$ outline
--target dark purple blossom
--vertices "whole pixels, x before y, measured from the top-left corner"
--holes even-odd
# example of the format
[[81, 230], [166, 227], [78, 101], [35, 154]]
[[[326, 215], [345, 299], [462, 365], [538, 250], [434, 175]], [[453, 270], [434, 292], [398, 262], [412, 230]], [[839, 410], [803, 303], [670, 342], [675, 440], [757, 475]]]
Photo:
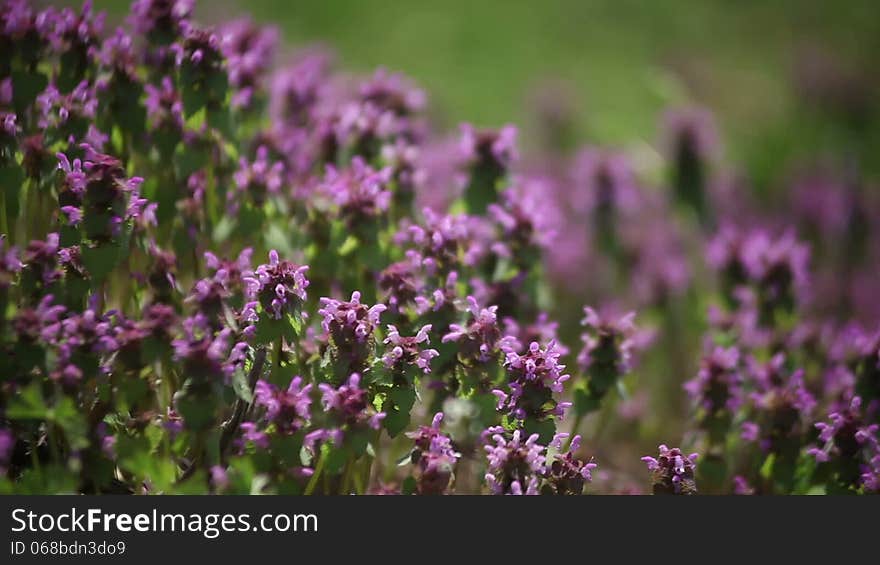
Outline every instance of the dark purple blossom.
[[384, 342], [388, 349], [382, 359], [387, 368], [403, 372], [407, 366], [414, 365], [425, 374], [429, 374], [431, 370], [430, 363], [431, 359], [439, 355], [438, 351], [429, 348], [423, 349], [420, 344], [430, 344], [429, 336], [432, 326], [428, 324], [419, 329], [416, 335], [411, 337], [404, 337], [400, 335], [396, 326], [390, 324], [387, 328], [387, 336]]
[[685, 457], [679, 448], [669, 448], [665, 445], [659, 445], [659, 457], [642, 457], [642, 461], [646, 462], [649, 470], [652, 474], [652, 486], [654, 494], [693, 495], [697, 493], [697, 487], [695, 479], [696, 460], [698, 456], [695, 452]]
[[407, 437], [413, 439], [415, 445], [412, 455], [412, 462], [417, 466], [417, 492], [421, 495], [441, 495], [447, 492], [451, 484], [455, 466], [461, 455], [454, 450], [451, 439], [440, 431], [440, 427], [444, 414], [438, 412], [433, 418], [431, 426], [420, 426], [416, 432], [406, 433]]
[[306, 437], [305, 444], [313, 446], [315, 442], [329, 440], [338, 446], [343, 439], [345, 432], [354, 432], [379, 429], [386, 413], [376, 411], [372, 404], [369, 392], [360, 386], [360, 375], [356, 373], [351, 375], [345, 383], [336, 388], [324, 382], [318, 385], [322, 395], [321, 399], [323, 410], [330, 420], [331, 427], [317, 430], [309, 433]]
[[450, 324], [448, 333], [442, 337], [442, 343], [455, 342], [459, 344], [459, 358], [466, 363], [485, 363], [499, 356], [504, 343], [510, 342], [510, 338], [503, 337], [497, 319], [497, 306], [491, 306], [487, 308], [481, 308], [474, 297], [467, 297], [469, 318], [466, 324]]
[[380, 322], [380, 315], [388, 308], [383, 304], [378, 304], [371, 307], [360, 302], [361, 293], [354, 290], [349, 301], [342, 301], [325, 297], [321, 297], [322, 308], [317, 312], [323, 316], [322, 327], [325, 333], [331, 337], [336, 345], [341, 348], [352, 343], [362, 343], [369, 339]]
[[569, 437], [569, 433], [560, 433], [555, 436], [550, 446], [558, 451], [547, 458], [546, 473], [546, 490], [557, 495], [581, 495], [586, 484], [592, 481], [592, 471], [598, 466], [591, 461], [586, 461], [576, 458], [575, 453], [580, 449], [581, 436], [575, 435], [565, 452], [561, 451], [562, 442]]
[[184, 23], [188, 21], [193, 8], [194, 0], [135, 0], [132, 4], [129, 22], [139, 33], [148, 35], [152, 37], [167, 39], [164, 43], [170, 43], [171, 39], [181, 31]]
[[273, 423], [281, 433], [293, 433], [303, 428], [308, 422], [310, 418], [310, 408], [312, 400], [310, 395], [312, 384], [303, 385], [302, 377], [297, 376], [292, 379], [287, 389], [283, 390], [263, 380], [257, 382], [254, 393], [255, 404], [265, 409], [265, 418], [269, 423]]
[[281, 261], [276, 250], [272, 250], [269, 254], [269, 263], [258, 266], [255, 270], [253, 276], [246, 276], [242, 278], [247, 285], [249, 299], [259, 301], [263, 308], [267, 312], [275, 319], [281, 319], [285, 314], [296, 315], [307, 297], [306, 290], [310, 283], [305, 276], [308, 266], [300, 266], [285, 260]]
[[539, 495], [541, 480], [546, 471], [546, 461], [545, 448], [538, 443], [539, 435], [534, 433], [524, 440], [522, 430], [514, 430], [508, 438], [501, 428], [486, 430], [490, 440], [484, 447], [487, 454], [488, 468], [485, 476], [490, 492], [497, 495], [507, 494], [514, 495]]
[[257, 148], [254, 160], [249, 162], [244, 156], [240, 159], [239, 168], [233, 176], [238, 193], [230, 192], [228, 197], [230, 201], [230, 211], [234, 213], [238, 203], [236, 198], [239, 194], [248, 198], [257, 206], [261, 206], [265, 203], [268, 196], [277, 196], [280, 192], [284, 177], [284, 165], [281, 161], [270, 162], [268, 148], [263, 145]]
[[554, 400], [554, 393], [558, 395], [563, 392], [563, 385], [571, 376], [564, 373], [565, 365], [558, 363], [561, 353], [553, 342], [544, 347], [532, 341], [526, 353], [520, 354], [508, 347], [504, 347], [505, 357], [504, 366], [507, 370], [509, 393], [498, 389], [491, 391], [498, 399], [497, 409], [518, 420], [542, 420], [553, 417], [562, 417], [571, 403]]
[[591, 307], [584, 307], [585, 316], [581, 323], [586, 329], [581, 338], [584, 345], [578, 356], [578, 362], [582, 369], [592, 376], [591, 387], [598, 387], [594, 392], [603, 394], [613, 382], [630, 371], [632, 364], [632, 354], [636, 344], [637, 330], [634, 323], [635, 313], [631, 312], [618, 318], [602, 316]]
[[237, 90], [231, 101], [234, 107], [248, 107], [255, 92], [261, 85], [262, 77], [270, 67], [278, 38], [277, 28], [258, 26], [245, 17], [225, 24], [219, 28], [221, 50], [227, 60], [230, 84]]
[[740, 357], [739, 350], [735, 347], [724, 348], [719, 346], [715, 346], [700, 360], [700, 367], [696, 377], [685, 384], [685, 389], [693, 401], [702, 412], [701, 419], [708, 422], [722, 413], [732, 414], [738, 409], [742, 401], [741, 378], [739, 371], [739, 363]]

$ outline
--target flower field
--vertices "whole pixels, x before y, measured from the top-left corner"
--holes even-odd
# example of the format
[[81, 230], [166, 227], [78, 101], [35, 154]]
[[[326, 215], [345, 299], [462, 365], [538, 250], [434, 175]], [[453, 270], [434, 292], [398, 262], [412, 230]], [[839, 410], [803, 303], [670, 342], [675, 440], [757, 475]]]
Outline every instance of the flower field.
[[880, 196], [875, 179], [851, 162], [799, 170], [782, 190], [764, 197], [745, 188], [710, 111], [697, 107], [672, 107], [661, 117], [649, 158], [599, 144], [567, 151], [567, 114], [551, 101], [541, 106], [542, 142], [526, 144], [517, 126], [441, 128], [431, 119], [430, 94], [405, 76], [382, 68], [366, 75], [349, 72], [326, 48], [303, 48], [284, 56], [279, 32], [244, 17], [210, 27], [194, 19], [190, 0], [136, 0], [119, 28], [91, 8], [43, 7], [21, 0], [2, 0], [0, 27], [0, 492], [112, 494], [557, 494], [867, 494], [880, 492]]

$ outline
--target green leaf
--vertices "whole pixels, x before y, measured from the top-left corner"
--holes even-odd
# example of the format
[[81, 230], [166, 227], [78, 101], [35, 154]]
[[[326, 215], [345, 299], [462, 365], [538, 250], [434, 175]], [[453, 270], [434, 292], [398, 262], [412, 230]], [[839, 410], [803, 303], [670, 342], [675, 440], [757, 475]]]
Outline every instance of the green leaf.
[[344, 446], [340, 447], [332, 446], [328, 446], [328, 450], [326, 455], [325, 468], [326, 472], [330, 474], [339, 474], [344, 467], [350, 455], [348, 448]]
[[49, 410], [44, 401], [39, 383], [33, 382], [28, 386], [19, 390], [18, 394], [11, 398], [5, 414], [11, 419], [16, 420], [44, 420], [48, 418]]
[[338, 249], [338, 255], [344, 257], [349, 255], [357, 250], [359, 243], [357, 238], [353, 235], [349, 235], [340, 246]]
[[103, 281], [113, 270], [119, 262], [120, 258], [120, 247], [115, 243], [103, 244], [93, 247], [83, 247], [81, 250], [81, 256], [83, 263], [93, 280], [99, 282]]
[[64, 396], [56, 405], [53, 409], [50, 418], [54, 421], [61, 427], [72, 450], [78, 450], [86, 448], [90, 444], [87, 434], [87, 425], [85, 416], [78, 408], [74, 400], [69, 397]]
[[232, 382], [233, 389], [237, 397], [249, 404], [253, 402], [253, 393], [248, 382], [246, 373], [242, 368], [238, 368], [233, 375]]

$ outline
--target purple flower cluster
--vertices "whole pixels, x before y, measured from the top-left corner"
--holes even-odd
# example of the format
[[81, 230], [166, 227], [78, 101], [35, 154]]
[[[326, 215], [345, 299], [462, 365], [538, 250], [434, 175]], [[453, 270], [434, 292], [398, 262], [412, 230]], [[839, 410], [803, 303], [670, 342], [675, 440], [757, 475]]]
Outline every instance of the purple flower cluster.
[[[879, 490], [880, 338], [876, 297], [880, 201], [869, 191], [873, 179], [854, 165], [795, 163], [759, 203], [745, 179], [754, 176], [721, 160], [720, 136], [708, 111], [686, 107], [667, 114], [658, 151], [572, 146], [574, 110], [559, 97], [541, 102], [547, 148], [519, 157], [517, 127], [443, 129], [429, 118], [426, 93], [404, 76], [382, 69], [363, 77], [339, 72], [327, 51], [311, 49], [273, 66], [279, 31], [243, 17], [211, 28], [194, 22], [191, 0], [136, 0], [126, 23], [104, 32], [104, 19], [87, 0], [81, 10], [34, 7], [22, 0], [5, 0], [0, 9], [0, 172], [11, 188], [0, 195], [0, 353], [6, 373], [0, 392], [0, 475], [16, 492], [77, 484], [77, 492], [454, 493], [583, 494], [596, 466], [582, 449], [580, 431], [599, 452], [642, 445], [660, 422], [701, 454], [700, 491], [714, 493], [873, 492]], [[695, 458], [661, 445], [659, 458], [646, 458], [656, 493], [696, 493]], [[596, 491], [633, 492], [626, 473], [612, 467], [596, 475]], [[409, 465], [399, 465], [400, 433], [414, 441]], [[658, 346], [636, 362], [655, 334]], [[621, 404], [610, 407], [612, 389], [620, 391]], [[679, 411], [686, 393], [695, 409]]]
[[382, 359], [386, 367], [402, 373], [408, 365], [414, 365], [425, 374], [431, 373], [430, 361], [440, 354], [434, 349], [421, 349], [419, 343], [430, 344], [429, 336], [432, 326], [428, 324], [419, 329], [416, 335], [411, 337], [402, 337], [395, 326], [389, 325], [387, 329], [387, 336], [384, 342], [389, 348]]
[[497, 409], [517, 420], [542, 420], [554, 417], [562, 418], [567, 408], [571, 406], [571, 402], [560, 402], [554, 399], [554, 394], [560, 395], [563, 391], [563, 385], [571, 376], [563, 373], [566, 366], [559, 363], [561, 352], [553, 341], [544, 347], [533, 341], [525, 354], [521, 354], [509, 349], [505, 350], [506, 357], [504, 365], [507, 370], [509, 393], [501, 390], [492, 390], [498, 399]]
[[285, 260], [280, 259], [277, 251], [273, 250], [269, 252], [269, 263], [260, 265], [255, 269], [252, 276], [245, 276], [241, 279], [246, 283], [248, 298], [259, 302], [265, 312], [275, 319], [280, 319], [285, 315], [294, 315], [298, 313], [307, 296], [306, 290], [310, 284], [305, 275], [309, 268], [308, 266], [300, 266]]
[[265, 420], [273, 424], [280, 433], [287, 434], [292, 433], [304, 428], [310, 419], [310, 409], [312, 402], [311, 394], [312, 384], [303, 385], [303, 378], [298, 376], [292, 379], [287, 389], [283, 390], [264, 380], [257, 381], [254, 393], [255, 404], [265, 409]]
[[444, 416], [442, 412], [434, 415], [430, 426], [421, 426], [415, 431], [406, 435], [414, 441], [414, 449], [412, 455], [412, 461], [418, 470], [417, 481], [417, 492], [421, 495], [438, 495], [445, 494], [450, 487], [454, 476], [454, 469], [457, 461], [462, 455], [454, 450], [451, 439], [440, 431], [440, 425]]
[[320, 441], [329, 441], [336, 445], [341, 445], [347, 432], [352, 433], [368, 430], [379, 430], [382, 421], [385, 417], [385, 413], [376, 411], [371, 402], [370, 394], [367, 389], [361, 387], [361, 376], [356, 373], [350, 376], [346, 382], [338, 387], [334, 387], [326, 383], [319, 384], [322, 408], [329, 419], [328, 427], [316, 430], [308, 433], [305, 440], [306, 445], [313, 446]]
[[648, 456], [641, 458], [647, 465], [652, 474], [652, 486], [654, 494], [691, 495], [698, 493], [695, 479], [696, 461], [699, 454], [694, 453], [685, 456], [679, 448], [669, 448], [665, 445], [660, 445], [658, 458]]

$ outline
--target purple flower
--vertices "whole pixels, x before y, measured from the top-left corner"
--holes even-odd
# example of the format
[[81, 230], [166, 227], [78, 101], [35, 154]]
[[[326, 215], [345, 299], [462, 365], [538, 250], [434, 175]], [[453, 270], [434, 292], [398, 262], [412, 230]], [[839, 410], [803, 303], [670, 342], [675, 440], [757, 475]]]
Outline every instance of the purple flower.
[[13, 320], [13, 328], [17, 335], [19, 341], [30, 343], [41, 341], [51, 344], [55, 343], [59, 336], [61, 315], [65, 313], [66, 309], [63, 305], [53, 305], [54, 297], [50, 294], [43, 297], [35, 308], [24, 307], [19, 309]]
[[183, 105], [179, 94], [176, 90], [173, 82], [169, 76], [164, 76], [158, 87], [152, 84], [146, 84], [144, 88], [146, 95], [145, 105], [149, 122], [154, 130], [168, 130], [176, 132], [182, 131], [184, 123], [183, 112]]
[[258, 300], [265, 311], [270, 313], [274, 319], [281, 319], [284, 314], [296, 315], [307, 297], [306, 290], [309, 285], [309, 280], [304, 276], [309, 266], [300, 266], [285, 260], [280, 260], [277, 251], [271, 250], [269, 254], [269, 263], [258, 266], [254, 272], [253, 276], [244, 276], [243, 280], [248, 285], [248, 298], [252, 300]]
[[500, 428], [490, 428], [487, 432], [493, 443], [483, 446], [487, 454], [488, 468], [485, 476], [490, 492], [497, 495], [538, 495], [541, 479], [546, 471], [546, 449], [538, 443], [539, 434], [532, 434], [523, 441], [521, 430], [515, 430], [508, 438]]
[[861, 484], [865, 491], [871, 493], [876, 493], [880, 492], [880, 454], [877, 454], [866, 464], [861, 467], [862, 473], [860, 477]]
[[438, 495], [446, 493], [452, 480], [455, 465], [461, 455], [454, 450], [451, 439], [440, 431], [440, 425], [444, 416], [442, 412], [434, 415], [431, 426], [420, 426], [416, 432], [406, 433], [407, 437], [413, 439], [415, 445], [411, 458], [417, 469], [417, 492], [422, 495]]
[[670, 449], [665, 445], [659, 445], [659, 454], [657, 458], [647, 456], [641, 458], [647, 465], [652, 474], [652, 485], [654, 494], [690, 495], [698, 493], [694, 476], [698, 454], [694, 453], [685, 456], [678, 447]]
[[299, 127], [304, 126], [310, 122], [320, 101], [324, 99], [329, 86], [328, 79], [331, 56], [324, 52], [317, 51], [304, 54], [298, 61], [276, 73], [271, 86], [270, 115], [273, 122]]
[[[843, 468], [858, 462], [869, 469], [871, 461], [880, 454], [880, 440], [878, 436], [879, 424], [867, 422], [863, 414], [862, 399], [856, 395], [845, 408], [828, 415], [829, 422], [819, 422], [814, 425], [819, 431], [820, 446], [809, 448], [808, 453], [814, 456], [819, 463], [833, 461]], [[866, 478], [847, 473], [841, 473], [840, 478], [846, 481], [857, 479], [864, 483]]]
[[240, 426], [242, 433], [240, 447], [243, 451], [245, 446], [250, 443], [260, 449], [267, 449], [269, 446], [269, 437], [267, 433], [263, 431], [253, 422], [243, 422]]
[[526, 325], [521, 325], [516, 319], [509, 317], [503, 318], [504, 334], [509, 337], [508, 344], [509, 348], [523, 354], [530, 343], [537, 342], [544, 347], [552, 342], [556, 344], [556, 349], [563, 356], [568, 355], [569, 349], [557, 340], [558, 322], [551, 320], [546, 312], [540, 312], [533, 323]]
[[392, 311], [399, 311], [405, 306], [414, 302], [422, 285], [418, 278], [417, 270], [412, 261], [406, 260], [394, 263], [384, 269], [379, 275], [378, 286], [384, 293], [386, 303]]
[[440, 354], [434, 349], [421, 349], [420, 343], [430, 344], [429, 336], [432, 326], [429, 324], [422, 327], [414, 337], [402, 337], [395, 325], [387, 325], [387, 336], [384, 342], [389, 347], [382, 359], [386, 367], [402, 373], [407, 365], [415, 365], [425, 374], [431, 373], [430, 360]]
[[[518, 190], [508, 189], [501, 194], [501, 203], [494, 203], [489, 205], [488, 212], [493, 219], [501, 228], [504, 245], [512, 250], [517, 258], [526, 250], [547, 247], [555, 234], [550, 222], [553, 220], [553, 214], [546, 211], [553, 201], [544, 194], [534, 189], [530, 191], [523, 187]], [[528, 269], [528, 264], [522, 266]]]
[[360, 386], [360, 375], [354, 372], [345, 383], [336, 388], [326, 383], [320, 383], [318, 387], [322, 394], [321, 401], [324, 412], [328, 416], [333, 427], [328, 429], [321, 429], [307, 434], [305, 444], [313, 447], [315, 442], [329, 440], [338, 445], [344, 438], [344, 432], [355, 432], [367, 430], [379, 430], [386, 413], [376, 411], [372, 404], [369, 392]]
[[755, 494], [755, 489], [749, 485], [745, 477], [738, 475], [733, 477], [734, 489], [734, 494], [739, 495], [751, 495]]
[[6, 474], [6, 467], [11, 457], [16, 441], [14, 433], [8, 429], [4, 428], [0, 430], [0, 474]]
[[497, 320], [497, 306], [491, 306], [487, 308], [481, 308], [474, 297], [470, 296], [467, 298], [469, 318], [466, 325], [450, 324], [449, 331], [442, 339], [442, 343], [455, 342], [459, 343], [459, 359], [466, 363], [485, 363], [498, 356], [504, 343], [512, 342], [510, 338], [503, 338]]
[[420, 425], [417, 430], [413, 432], [407, 432], [405, 435], [414, 441], [414, 449], [418, 452], [429, 450], [434, 439], [440, 437], [445, 437], [440, 430], [440, 426], [443, 420], [444, 416], [443, 412], [439, 412], [434, 415], [430, 426]]
[[423, 110], [426, 103], [426, 97], [425, 92], [410, 84], [403, 75], [388, 73], [386, 69], [380, 67], [370, 79], [360, 85], [358, 94], [361, 100], [375, 105], [380, 108], [391, 111], [400, 116], [405, 116], [417, 113]]
[[816, 405], [816, 401], [806, 388], [803, 381], [803, 370], [789, 372], [785, 366], [785, 354], [779, 353], [766, 363], [760, 364], [752, 361], [749, 372], [756, 389], [750, 396], [755, 413], [755, 418], [759, 433], [759, 443], [765, 451], [779, 451], [793, 444], [798, 444], [804, 432], [804, 423], [809, 420], [812, 411]]
[[249, 107], [254, 90], [260, 87], [263, 76], [270, 67], [278, 38], [278, 28], [257, 26], [247, 18], [242, 18], [227, 23], [219, 28], [221, 50], [227, 59], [230, 83], [237, 91], [232, 100], [233, 107]]
[[388, 308], [383, 304], [378, 304], [371, 307], [360, 302], [361, 295], [359, 291], [353, 291], [350, 301], [341, 301], [323, 296], [320, 300], [323, 307], [317, 312], [323, 316], [322, 327], [325, 333], [332, 338], [337, 347], [343, 347], [348, 344], [366, 342], [380, 323], [380, 315]]
[[[57, 332], [52, 342], [57, 352], [56, 367], [50, 376], [66, 387], [72, 387], [83, 379], [89, 379], [107, 371], [106, 358], [118, 350], [119, 345], [115, 338], [113, 325], [111, 317], [103, 314], [90, 307], [82, 313], [70, 313], [55, 326]], [[48, 327], [44, 331], [44, 335], [54, 328]]]
[[7, 247], [8, 243], [5, 237], [0, 237], [0, 289], [8, 288], [22, 268], [22, 263], [19, 257], [19, 253], [17, 247]]
[[22, 270], [23, 284], [33, 285], [35, 298], [43, 295], [41, 289], [45, 290], [62, 276], [62, 272], [58, 267], [59, 233], [51, 233], [46, 236], [46, 240], [33, 240], [27, 246], [22, 256], [23, 269]]
[[184, 337], [173, 341], [175, 359], [181, 363], [185, 375], [200, 382], [213, 381], [228, 382], [236, 370], [244, 365], [247, 344], [241, 343], [231, 344], [233, 333], [231, 329], [226, 328], [217, 333], [213, 332], [204, 318], [198, 315], [184, 320]]
[[[75, 127], [80, 128], [79, 122], [93, 120], [96, 115], [98, 103], [93, 86], [86, 80], [82, 80], [69, 94], [62, 94], [54, 84], [50, 84], [43, 93], [38, 96], [36, 102], [40, 110], [40, 115], [38, 122], [39, 129], [59, 129], [73, 122]], [[81, 135], [85, 133], [85, 130], [76, 132]]]
[[532, 342], [527, 352], [521, 355], [508, 347], [504, 347], [505, 357], [504, 366], [507, 370], [509, 393], [497, 389], [492, 391], [498, 399], [497, 410], [510, 415], [517, 420], [543, 420], [555, 416], [561, 418], [571, 402], [557, 402], [553, 397], [554, 393], [559, 394], [563, 393], [563, 385], [571, 376], [563, 373], [565, 366], [559, 363], [560, 352], [553, 341], [547, 347], [542, 347], [536, 342]]
[[699, 370], [696, 377], [685, 384], [685, 389], [693, 401], [704, 412], [700, 417], [706, 424], [723, 412], [731, 414], [738, 408], [742, 400], [741, 385], [741, 377], [738, 370], [740, 357], [739, 350], [735, 347], [724, 348], [716, 345], [701, 360]]
[[65, 8], [54, 18], [55, 28], [50, 39], [54, 49], [59, 53], [74, 52], [82, 59], [95, 54], [98, 48], [106, 16], [105, 12], [93, 13], [91, 0], [85, 0], [80, 15], [70, 8]]
[[131, 13], [128, 20], [138, 33], [148, 35], [152, 37], [166, 39], [166, 43], [179, 34], [184, 23], [188, 21], [193, 8], [194, 0], [135, 0], [131, 6]]
[[360, 157], [354, 157], [349, 168], [339, 170], [329, 165], [321, 188], [339, 207], [341, 215], [351, 222], [355, 222], [361, 219], [379, 216], [387, 211], [391, 198], [391, 192], [386, 188], [392, 172], [390, 168], [385, 168], [379, 171], [375, 171]]
[[[546, 473], [546, 484], [550, 492], [559, 495], [582, 495], [585, 484], [592, 481], [592, 470], [598, 466], [591, 461], [586, 461], [576, 458], [574, 454], [580, 449], [581, 436], [575, 435], [568, 448], [564, 453], [560, 451], [547, 458]], [[569, 433], [560, 433], [555, 436], [550, 445], [557, 450], [561, 450], [562, 442], [569, 437]]]
[[581, 337], [584, 345], [577, 358], [579, 366], [590, 375], [589, 388], [592, 394], [601, 399], [616, 381], [630, 371], [632, 352], [635, 347], [637, 330], [634, 323], [635, 313], [631, 312], [619, 318], [603, 317], [591, 307], [584, 307], [585, 317], [581, 323], [587, 330]]
[[[279, 195], [283, 181], [284, 165], [281, 161], [270, 162], [267, 146], [261, 146], [257, 148], [254, 160], [250, 163], [244, 156], [240, 159], [239, 168], [233, 175], [239, 194], [245, 195], [251, 199], [256, 206], [262, 206], [265, 202], [268, 195]], [[228, 197], [233, 211], [237, 208], [236, 193], [230, 192]]]
[[395, 236], [395, 241], [399, 244], [411, 243], [415, 245], [422, 265], [429, 275], [438, 274], [444, 276], [459, 267], [461, 260], [459, 256], [460, 252], [464, 252], [466, 265], [474, 265], [488, 246], [481, 242], [476, 232], [478, 220], [465, 215], [439, 215], [428, 209], [423, 210], [424, 221], [422, 225], [409, 225]]
[[518, 152], [516, 147], [517, 129], [514, 125], [507, 125], [496, 131], [487, 130], [478, 132], [471, 124], [460, 124], [460, 151], [463, 158], [467, 161], [477, 166], [483, 165], [504, 170], [508, 168], [518, 158]]
[[270, 383], [261, 379], [256, 384], [254, 393], [256, 405], [266, 409], [265, 419], [274, 425], [281, 433], [290, 434], [302, 429], [310, 419], [311, 394], [312, 384], [303, 386], [301, 377], [297, 376], [292, 379], [287, 389], [282, 390]]
[[724, 287], [730, 301], [737, 305], [736, 288], [745, 284], [751, 285], [757, 294], [757, 303], [762, 321], [771, 322], [775, 308], [792, 309], [798, 302], [798, 298], [802, 296], [808, 284], [808, 272], [809, 248], [800, 242], [789, 231], [776, 239], [764, 230], [741, 231], [726, 225], [710, 243], [708, 249], [708, 262], [721, 273]]

